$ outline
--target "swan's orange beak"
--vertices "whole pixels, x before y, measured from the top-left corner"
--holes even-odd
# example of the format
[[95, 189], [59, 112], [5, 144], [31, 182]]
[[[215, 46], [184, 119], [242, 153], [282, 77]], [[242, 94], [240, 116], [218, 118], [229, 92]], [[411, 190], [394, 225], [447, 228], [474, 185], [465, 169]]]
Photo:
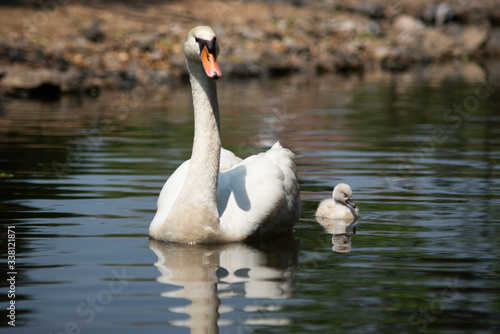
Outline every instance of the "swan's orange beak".
[[203, 66], [207, 76], [213, 79], [217, 79], [221, 77], [222, 73], [221, 72], [218, 64], [214, 55], [208, 51], [208, 49], [205, 45], [200, 56], [201, 57]]

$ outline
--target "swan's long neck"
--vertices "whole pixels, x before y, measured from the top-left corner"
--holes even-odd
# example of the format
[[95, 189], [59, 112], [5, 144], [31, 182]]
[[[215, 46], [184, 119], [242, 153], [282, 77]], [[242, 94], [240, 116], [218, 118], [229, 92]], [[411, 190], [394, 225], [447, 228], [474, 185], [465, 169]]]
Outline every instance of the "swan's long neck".
[[197, 192], [202, 192], [204, 197], [211, 200], [216, 208], [216, 195], [221, 145], [219, 118], [219, 112], [217, 96], [216, 84], [215, 80], [207, 77], [201, 64], [192, 62], [188, 58], [187, 63], [191, 83], [194, 109], [194, 139], [191, 160], [188, 175], [189, 180], [195, 188]]
[[219, 226], [219, 216], [217, 208], [217, 189], [221, 144], [219, 129], [219, 114], [215, 81], [207, 77], [201, 64], [186, 60], [190, 77], [193, 97], [195, 132], [191, 159], [185, 180], [181, 190], [167, 218], [169, 222], [161, 237], [166, 240], [173, 239], [180, 242], [203, 241], [213, 241], [218, 232]]
[[219, 119], [219, 113], [215, 80], [208, 78], [203, 68], [200, 63], [195, 63], [187, 59], [187, 65], [190, 76], [194, 109], [194, 137], [193, 146], [190, 164], [184, 185], [181, 194], [183, 203], [190, 203], [191, 207], [188, 210], [200, 210], [198, 216], [204, 216], [205, 221], [204, 224], [210, 225], [209, 221], [218, 220], [218, 216], [216, 200], [217, 186], [221, 145]]

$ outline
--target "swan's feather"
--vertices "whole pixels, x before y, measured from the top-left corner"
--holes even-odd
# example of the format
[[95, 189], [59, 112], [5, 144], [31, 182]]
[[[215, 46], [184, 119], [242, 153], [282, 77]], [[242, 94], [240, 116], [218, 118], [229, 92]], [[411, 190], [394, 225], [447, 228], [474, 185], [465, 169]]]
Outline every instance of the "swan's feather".
[[[290, 232], [295, 221], [299, 218], [301, 206], [295, 168], [293, 161], [294, 154], [290, 150], [283, 148], [278, 142], [266, 152], [251, 156], [242, 160], [229, 151], [222, 148], [217, 193], [217, 206], [220, 218], [220, 225], [224, 240], [241, 240], [251, 237], [258, 237], [285, 233]], [[181, 190], [185, 180], [190, 160], [188, 160], [179, 166], [166, 182], [159, 196], [157, 213], [151, 225], [161, 225], [166, 219]]]
[[[190, 163], [190, 159], [183, 162], [172, 174], [165, 183], [160, 193], [157, 203], [157, 212], [151, 224], [152, 227], [160, 226], [166, 220], [171, 209], [179, 195], [186, 178]], [[242, 161], [243, 160], [236, 156], [230, 151], [223, 148], [221, 149], [220, 170], [222, 172], [229, 170]]]
[[[217, 201], [221, 227], [227, 237], [234, 240], [240, 240], [253, 235], [262, 233], [258, 229], [264, 229], [270, 224], [274, 225], [273, 221], [280, 220], [279, 214], [282, 208], [287, 205], [287, 190], [285, 186], [285, 175], [290, 172], [287, 167], [287, 160], [291, 161], [291, 157], [282, 156], [288, 151], [280, 146], [272, 148], [266, 152], [251, 156], [229, 171], [220, 174], [217, 197]], [[283, 161], [286, 168], [281, 167]], [[272, 230], [268, 228], [268, 234]]]

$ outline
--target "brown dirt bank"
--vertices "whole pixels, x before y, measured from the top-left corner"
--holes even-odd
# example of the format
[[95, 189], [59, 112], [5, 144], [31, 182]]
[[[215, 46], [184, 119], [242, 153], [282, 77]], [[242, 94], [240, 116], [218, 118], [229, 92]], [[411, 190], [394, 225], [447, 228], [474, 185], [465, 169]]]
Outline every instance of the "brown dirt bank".
[[177, 83], [185, 77], [186, 72], [182, 50], [182, 44], [188, 29], [200, 24], [211, 25], [217, 33], [221, 50], [220, 63], [224, 77], [277, 76], [295, 72], [317, 73], [322, 72], [359, 72], [369, 70], [403, 71], [417, 64], [443, 62], [450, 60], [479, 61], [500, 57], [500, 7], [497, 0], [441, 1], [382, 0], [266, 1], [204, 1], [198, 0], [176, 1], [136, 1], [23, 0], [14, 5], [0, 4], [0, 88], [3, 92], [27, 97], [65, 92], [95, 92], [101, 88], [131, 88], [138, 85]]

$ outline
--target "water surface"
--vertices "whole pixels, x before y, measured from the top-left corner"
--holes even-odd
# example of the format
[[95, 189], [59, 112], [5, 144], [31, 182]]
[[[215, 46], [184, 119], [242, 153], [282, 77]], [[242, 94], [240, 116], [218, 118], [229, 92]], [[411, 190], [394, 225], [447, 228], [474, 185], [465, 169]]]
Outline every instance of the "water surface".
[[[2, 258], [7, 259], [7, 225], [16, 231], [16, 298], [8, 298], [8, 286], [2, 290], [3, 301], [16, 300], [16, 329], [9, 328], [9, 317], [2, 317], [2, 326], [18, 333], [111, 333], [164, 332], [173, 333], [294, 333], [317, 332], [361, 333], [498, 333], [500, 329], [500, 175], [499, 171], [500, 151], [500, 80], [473, 64], [459, 64], [455, 67], [426, 68], [407, 74], [366, 74], [361, 77], [291, 77], [282, 80], [218, 81], [223, 145], [243, 157], [264, 150], [277, 140], [296, 153], [304, 212], [292, 236], [258, 242], [199, 246], [167, 244], [148, 239], [147, 231], [162, 184], [179, 164], [190, 156], [193, 127], [189, 86], [170, 88], [143, 87], [133, 91], [106, 93], [96, 99], [67, 96], [58, 101], [1, 100], [0, 108], [0, 202], [2, 222]], [[362, 216], [354, 225], [320, 225], [313, 215], [320, 200], [329, 196], [338, 182], [350, 183]], [[4, 263], [2, 282], [6, 282], [8, 269]]]

